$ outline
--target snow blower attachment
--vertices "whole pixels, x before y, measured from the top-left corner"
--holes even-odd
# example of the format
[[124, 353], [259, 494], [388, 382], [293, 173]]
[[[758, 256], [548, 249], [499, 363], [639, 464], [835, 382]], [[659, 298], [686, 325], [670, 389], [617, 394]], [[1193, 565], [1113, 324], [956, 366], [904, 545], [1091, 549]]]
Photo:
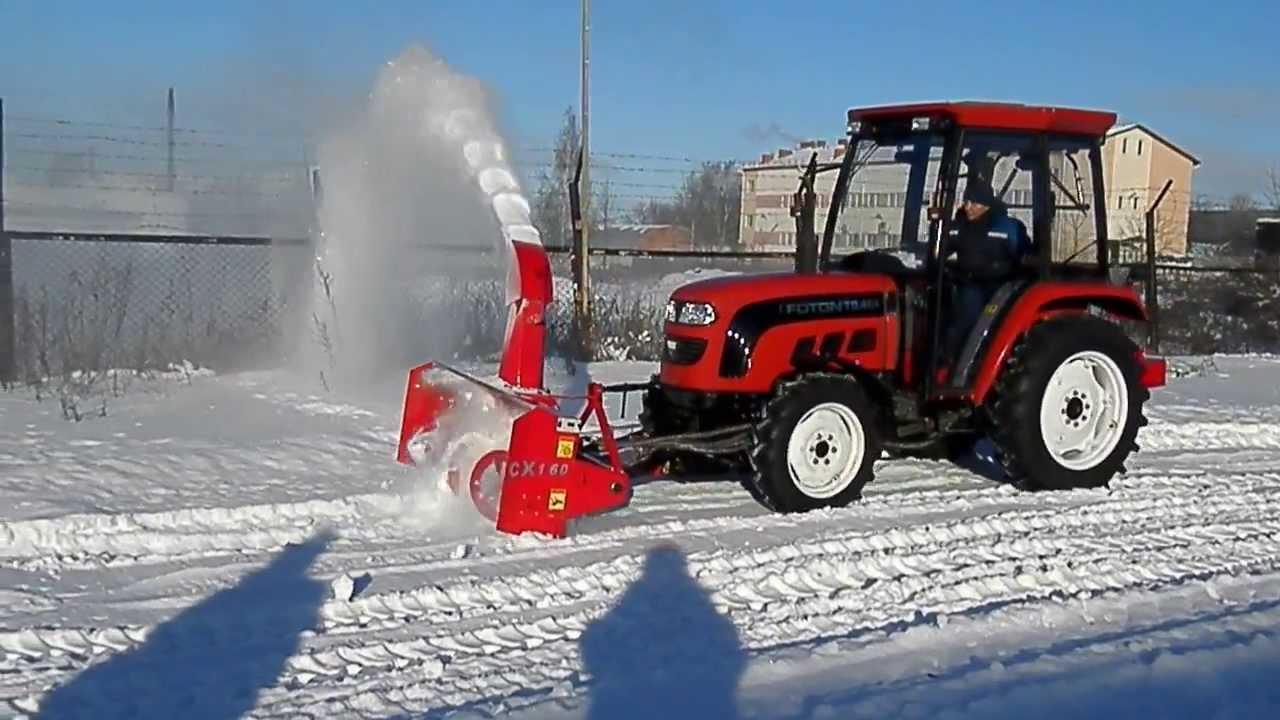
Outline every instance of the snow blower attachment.
[[[602, 386], [590, 384], [585, 399], [551, 395], [543, 386], [543, 356], [545, 341], [545, 309], [552, 299], [550, 264], [542, 245], [513, 240], [514, 258], [509, 274], [507, 296], [509, 312], [497, 383], [488, 382], [443, 364], [427, 363], [409, 371], [397, 456], [399, 463], [433, 465], [445, 472], [452, 492], [469, 495], [477, 509], [505, 533], [537, 532], [563, 538], [572, 519], [618, 508], [630, 501], [630, 474], [623, 468], [604, 410]], [[583, 455], [582, 426], [593, 416], [599, 425], [606, 454], [600, 459]], [[560, 402], [584, 399], [586, 405], [579, 416], [563, 416]], [[415, 457], [415, 443], [424, 438], [426, 449]]]

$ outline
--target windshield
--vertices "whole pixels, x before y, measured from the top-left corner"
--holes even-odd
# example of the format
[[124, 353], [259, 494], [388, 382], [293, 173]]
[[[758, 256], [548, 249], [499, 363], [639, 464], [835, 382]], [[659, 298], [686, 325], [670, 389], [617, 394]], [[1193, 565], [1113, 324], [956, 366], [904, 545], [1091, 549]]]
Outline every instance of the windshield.
[[928, 243], [928, 221], [924, 213], [927, 194], [935, 188], [942, 155], [941, 138], [924, 132], [895, 138], [866, 138], [858, 140], [853, 147], [854, 156], [847, 192], [837, 218], [832, 239], [832, 255], [840, 255], [870, 249], [902, 250], [919, 254]]

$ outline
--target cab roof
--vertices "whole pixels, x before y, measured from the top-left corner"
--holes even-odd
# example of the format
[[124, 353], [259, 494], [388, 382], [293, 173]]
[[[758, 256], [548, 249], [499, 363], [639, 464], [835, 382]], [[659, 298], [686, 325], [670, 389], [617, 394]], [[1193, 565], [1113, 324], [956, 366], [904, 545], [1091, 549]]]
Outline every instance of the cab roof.
[[848, 121], [873, 122], [887, 120], [902, 120], [919, 117], [946, 118], [959, 127], [1038, 132], [1050, 132], [1101, 137], [1116, 123], [1116, 113], [1102, 111], [1006, 103], [965, 101], [922, 103], [855, 108], [848, 110]]

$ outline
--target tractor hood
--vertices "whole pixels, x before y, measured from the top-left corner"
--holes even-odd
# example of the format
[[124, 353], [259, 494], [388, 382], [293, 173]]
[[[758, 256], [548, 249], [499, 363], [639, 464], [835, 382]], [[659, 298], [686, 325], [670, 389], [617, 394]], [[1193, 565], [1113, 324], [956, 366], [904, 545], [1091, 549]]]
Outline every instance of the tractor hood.
[[[710, 304], [715, 310], [718, 324], [726, 320], [735, 312], [748, 305], [778, 300], [807, 301], [811, 303], [836, 302], [846, 298], [894, 293], [896, 289], [894, 281], [886, 275], [851, 273], [804, 274], [790, 273], [767, 273], [725, 276], [698, 281], [679, 287], [670, 298], [676, 303], [698, 302]], [[793, 311], [804, 312], [809, 308], [797, 306]]]
[[669, 387], [707, 392], [752, 393], [769, 391], [775, 379], [791, 367], [794, 358], [819, 352], [875, 370], [891, 362], [896, 330], [897, 286], [888, 275], [865, 273], [839, 273], [817, 274], [774, 273], [722, 277], [691, 283], [676, 290], [667, 304], [661, 381]]

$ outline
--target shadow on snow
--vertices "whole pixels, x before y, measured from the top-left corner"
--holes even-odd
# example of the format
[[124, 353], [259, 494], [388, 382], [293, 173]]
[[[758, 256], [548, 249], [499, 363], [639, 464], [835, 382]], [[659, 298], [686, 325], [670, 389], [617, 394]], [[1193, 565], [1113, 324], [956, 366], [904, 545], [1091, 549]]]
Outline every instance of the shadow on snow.
[[38, 718], [145, 718], [193, 720], [221, 720], [241, 717], [253, 708], [260, 691], [275, 684], [290, 656], [298, 649], [301, 633], [315, 626], [320, 606], [328, 594], [325, 583], [307, 577], [307, 571], [333, 537], [323, 533], [299, 545], [289, 545], [266, 566], [249, 574], [233, 587], [220, 591], [153, 629], [143, 644], [89, 667], [66, 684], [55, 689], [42, 701]]
[[592, 720], [715, 718], [730, 720], [738, 716], [735, 694], [747, 660], [732, 622], [718, 613], [705, 592], [690, 575], [683, 554], [673, 546], [661, 546], [649, 552], [641, 577], [626, 590], [612, 609], [587, 628], [580, 641], [584, 668], [590, 675], [590, 704], [586, 717]]

